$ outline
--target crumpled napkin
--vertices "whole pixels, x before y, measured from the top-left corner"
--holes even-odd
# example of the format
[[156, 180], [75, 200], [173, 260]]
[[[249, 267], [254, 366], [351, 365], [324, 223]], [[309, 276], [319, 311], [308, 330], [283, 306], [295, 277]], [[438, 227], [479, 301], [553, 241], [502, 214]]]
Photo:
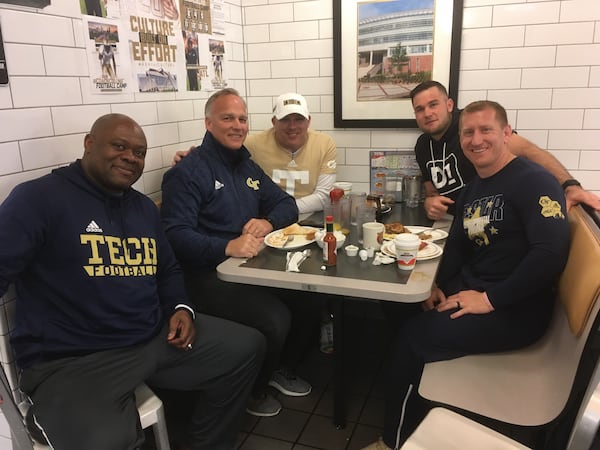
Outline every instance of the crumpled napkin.
[[395, 262], [395, 258], [393, 258], [380, 252], [377, 252], [372, 263], [373, 265], [390, 264], [394, 262]]
[[307, 258], [302, 252], [298, 251], [296, 252], [287, 252], [287, 256], [286, 271], [289, 272], [300, 272], [299, 267], [302, 262]]

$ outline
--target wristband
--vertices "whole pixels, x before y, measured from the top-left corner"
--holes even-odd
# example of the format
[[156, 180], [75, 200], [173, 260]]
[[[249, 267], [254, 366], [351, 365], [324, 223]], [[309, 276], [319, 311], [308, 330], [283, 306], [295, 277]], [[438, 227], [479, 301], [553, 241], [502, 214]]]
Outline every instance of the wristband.
[[189, 306], [185, 304], [177, 304], [174, 309], [175, 311], [180, 310], [184, 310], [190, 314], [193, 321], [195, 320], [196, 316], [195, 311]]
[[564, 191], [565, 190], [569, 187], [572, 186], [577, 186], [581, 187], [581, 183], [575, 179], [568, 179], [564, 182], [561, 185]]

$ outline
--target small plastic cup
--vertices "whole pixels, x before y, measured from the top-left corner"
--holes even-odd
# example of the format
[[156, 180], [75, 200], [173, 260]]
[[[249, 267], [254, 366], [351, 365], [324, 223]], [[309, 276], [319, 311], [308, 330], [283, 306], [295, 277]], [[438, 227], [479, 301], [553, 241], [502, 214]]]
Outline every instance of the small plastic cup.
[[398, 268], [402, 270], [412, 270], [415, 266], [417, 258], [417, 255], [421, 240], [417, 235], [410, 233], [400, 233], [394, 240], [397, 264]]
[[357, 246], [353, 245], [349, 245], [345, 247], [345, 249], [347, 256], [352, 257], [353, 257], [357, 256], [359, 248]]

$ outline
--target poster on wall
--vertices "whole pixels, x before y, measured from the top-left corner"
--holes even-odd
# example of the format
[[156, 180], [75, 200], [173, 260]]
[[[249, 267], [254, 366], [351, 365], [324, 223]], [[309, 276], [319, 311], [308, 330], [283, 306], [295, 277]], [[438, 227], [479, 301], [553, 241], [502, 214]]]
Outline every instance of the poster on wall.
[[211, 10], [212, 34], [225, 35], [225, 13], [224, 0], [212, 0], [211, 6]]
[[111, 21], [106, 19], [96, 18], [84, 21], [87, 37], [87, 52], [90, 77], [93, 91], [99, 93], [115, 93], [127, 91], [130, 83], [127, 45], [122, 43], [120, 32], [120, 22]]
[[86, 0], [81, 4], [87, 35], [88, 61], [93, 92], [110, 93], [129, 91], [148, 92], [174, 92], [179, 90], [179, 80], [185, 80], [185, 66], [178, 7], [172, 0], [109, 0], [105, 1]]
[[[377, 195], [383, 195], [386, 189], [386, 182], [392, 179], [397, 180], [407, 175], [417, 175], [421, 173], [413, 151], [372, 150], [370, 153], [370, 193]], [[398, 189], [397, 185], [394, 190]]]
[[201, 58], [200, 34], [211, 34], [211, 23], [210, 4], [209, 0], [183, 0], [180, 2], [182, 34], [185, 51], [187, 86], [188, 91], [198, 91], [202, 89], [202, 79], [208, 77], [208, 73], [207, 58]]
[[225, 88], [227, 85], [224, 75], [224, 58], [225, 54], [224, 45], [224, 41], [217, 39], [209, 39], [209, 51], [211, 56], [212, 66], [211, 86], [216, 90]]
[[223, 0], [80, 0], [81, 11], [84, 16], [90, 77], [93, 93], [142, 92], [213, 91], [228, 86], [224, 75], [225, 55]]
[[119, 0], [86, 0], [80, 1], [80, 5], [81, 13], [84, 15], [106, 18], [120, 18], [120, 4]]
[[175, 92], [179, 90], [179, 81], [185, 79], [183, 55], [181, 51], [182, 43], [180, 38], [181, 34], [177, 21], [168, 19], [174, 16], [169, 16], [166, 10], [162, 10], [162, 17], [153, 10], [154, 16], [149, 16], [143, 11], [139, 11], [137, 15], [129, 15], [131, 57], [133, 76], [139, 92]]

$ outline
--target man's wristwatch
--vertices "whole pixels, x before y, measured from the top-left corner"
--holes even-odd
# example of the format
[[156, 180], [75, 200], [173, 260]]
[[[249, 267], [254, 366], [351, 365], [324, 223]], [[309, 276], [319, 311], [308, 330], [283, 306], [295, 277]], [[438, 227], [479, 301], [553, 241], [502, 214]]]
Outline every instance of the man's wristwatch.
[[574, 179], [567, 179], [566, 181], [562, 183], [562, 187], [564, 191], [565, 190], [569, 187], [572, 186], [577, 186], [581, 187], [581, 183], [578, 180]]

